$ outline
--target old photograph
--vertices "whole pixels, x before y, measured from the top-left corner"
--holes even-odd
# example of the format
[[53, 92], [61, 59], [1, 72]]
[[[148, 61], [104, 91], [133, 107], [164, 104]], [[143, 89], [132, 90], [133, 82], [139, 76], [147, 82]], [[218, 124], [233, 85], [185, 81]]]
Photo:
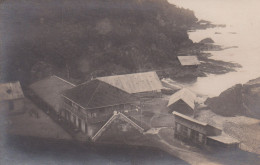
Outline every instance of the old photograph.
[[260, 160], [260, 0], [90, 0], [0, 0], [0, 165], [260, 165]]

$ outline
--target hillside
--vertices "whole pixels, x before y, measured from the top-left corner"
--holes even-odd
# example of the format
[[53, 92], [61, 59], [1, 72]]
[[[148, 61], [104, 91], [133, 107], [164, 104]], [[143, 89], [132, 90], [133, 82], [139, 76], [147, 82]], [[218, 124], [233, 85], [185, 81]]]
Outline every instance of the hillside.
[[0, 25], [3, 51], [2, 58], [4, 62], [3, 67], [4, 77], [7, 81], [17, 79], [25, 83], [45, 76], [49, 74], [57, 74], [63, 77], [72, 79], [85, 80], [93, 76], [98, 76], [127, 73], [165, 68], [169, 66], [173, 67], [177, 65], [176, 53], [179, 49], [192, 45], [192, 41], [188, 38], [187, 31], [197, 20], [192, 11], [180, 8], [170, 4], [165, 0], [104, 0], [100, 1], [92, 0], [77, 0], [73, 1], [65, 0], [57, 0], [53, 1], [39, 0], [35, 1], [29, 0], [17, 1], [19, 0], [1, 1], [0, 13], [1, 19]]

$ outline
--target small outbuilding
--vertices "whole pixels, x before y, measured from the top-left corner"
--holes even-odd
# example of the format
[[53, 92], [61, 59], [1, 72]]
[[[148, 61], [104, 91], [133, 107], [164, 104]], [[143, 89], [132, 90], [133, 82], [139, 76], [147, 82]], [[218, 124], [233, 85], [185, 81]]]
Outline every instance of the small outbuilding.
[[200, 63], [200, 62], [197, 57], [198, 56], [179, 56], [177, 57], [181, 65], [187, 67], [194, 67], [196, 68]]
[[0, 84], [0, 107], [4, 109], [5, 110], [19, 110], [24, 108], [24, 96], [23, 91], [22, 89], [19, 81], [15, 82], [5, 83]]
[[169, 113], [172, 113], [174, 111], [191, 116], [194, 114], [195, 107], [195, 103], [197, 99], [197, 97], [194, 93], [189, 90], [185, 88], [184, 88], [171, 95], [167, 106], [169, 109]]
[[227, 135], [222, 133], [221, 135], [215, 136], [208, 136], [207, 139], [207, 145], [216, 149], [235, 149], [239, 148], [239, 146], [240, 142], [236, 139]]
[[173, 112], [175, 123], [174, 133], [174, 137], [185, 142], [193, 144], [204, 147], [212, 148], [213, 149], [231, 149], [229, 148], [235, 149], [239, 147], [239, 141], [223, 133], [222, 134], [222, 130], [218, 128], [190, 117], [177, 112]]

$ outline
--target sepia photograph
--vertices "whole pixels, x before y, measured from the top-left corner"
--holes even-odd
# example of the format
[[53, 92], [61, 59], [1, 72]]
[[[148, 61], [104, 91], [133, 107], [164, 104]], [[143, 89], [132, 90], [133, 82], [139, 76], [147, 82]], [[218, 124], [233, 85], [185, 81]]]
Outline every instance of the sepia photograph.
[[260, 0], [87, 0], [0, 0], [0, 165], [260, 165], [260, 160]]

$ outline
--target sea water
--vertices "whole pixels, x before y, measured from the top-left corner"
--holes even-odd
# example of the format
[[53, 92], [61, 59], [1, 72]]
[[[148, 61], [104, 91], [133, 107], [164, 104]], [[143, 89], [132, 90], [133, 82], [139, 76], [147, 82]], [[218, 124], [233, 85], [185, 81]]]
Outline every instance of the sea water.
[[217, 75], [212, 74], [205, 77], [199, 77], [197, 82], [188, 85], [187, 87], [199, 94], [210, 96], [217, 96], [223, 91], [236, 84], [243, 83], [255, 78], [260, 77], [260, 13], [259, 11], [260, 1], [256, 0], [180, 0], [167, 0], [171, 3], [179, 7], [187, 8], [194, 11], [195, 15], [199, 20], [203, 19], [204, 20], [210, 21], [214, 24], [224, 24], [227, 26], [223, 28], [222, 27], [210, 28], [203, 30], [197, 30], [189, 33], [190, 39], [196, 42], [208, 37], [212, 38], [216, 42], [214, 43], [223, 47], [231, 47], [235, 46], [237, 47], [227, 49], [220, 51], [208, 51], [213, 55], [209, 58], [229, 62], [239, 63], [243, 68], [238, 68], [236, 72], [230, 72], [225, 74]]

